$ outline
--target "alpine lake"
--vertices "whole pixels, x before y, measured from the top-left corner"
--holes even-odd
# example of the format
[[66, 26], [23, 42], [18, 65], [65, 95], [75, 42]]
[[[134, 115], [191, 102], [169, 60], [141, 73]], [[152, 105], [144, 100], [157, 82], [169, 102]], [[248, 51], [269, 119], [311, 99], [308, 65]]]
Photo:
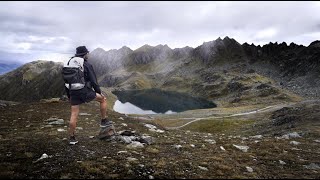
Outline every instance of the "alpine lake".
[[118, 99], [115, 103], [114, 107], [113, 107], [115, 111], [120, 113], [127, 114], [171, 114], [185, 111], [189, 110], [200, 109], [213, 108], [218, 106], [213, 102], [209, 101], [202, 98], [196, 97], [191, 96], [185, 93], [181, 93], [172, 91], [166, 91], [158, 89], [147, 89], [143, 90], [135, 90], [115, 91], [111, 92], [116, 95]]

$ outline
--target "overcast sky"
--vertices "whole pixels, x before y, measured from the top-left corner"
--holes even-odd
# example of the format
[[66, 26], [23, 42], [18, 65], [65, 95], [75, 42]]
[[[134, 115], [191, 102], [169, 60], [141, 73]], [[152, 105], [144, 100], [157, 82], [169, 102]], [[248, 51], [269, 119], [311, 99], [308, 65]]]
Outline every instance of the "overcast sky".
[[88, 2], [33, 2], [29, 1], [7, 2], [1, 1], [0, 6], [0, 62], [13, 61], [28, 62], [40, 59], [44, 59], [56, 61], [61, 61], [73, 55], [77, 46], [84, 45], [91, 51], [99, 47], [107, 50], [120, 48], [125, 45], [134, 50], [146, 44], [152, 45], [165, 44], [172, 48], [179, 48], [187, 46], [196, 47], [203, 43], [227, 36], [236, 40], [241, 44], [245, 42], [263, 45], [270, 42], [283, 42], [307, 45], [316, 40], [320, 40], [320, 2], [290, 2], [286, 1], [282, 2], [238, 2], [222, 1], [218, 2], [208, 1], [192, 2], [188, 1], [166, 2], [157, 1], [145, 2], [127, 2], [123, 1], [117, 2]]

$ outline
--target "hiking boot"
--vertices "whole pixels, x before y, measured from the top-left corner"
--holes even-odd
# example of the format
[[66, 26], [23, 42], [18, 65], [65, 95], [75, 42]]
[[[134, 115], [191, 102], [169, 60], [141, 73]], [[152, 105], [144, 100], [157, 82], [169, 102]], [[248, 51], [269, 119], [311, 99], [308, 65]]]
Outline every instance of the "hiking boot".
[[78, 144], [78, 142], [75, 137], [76, 136], [70, 136], [69, 143], [71, 145], [75, 145], [77, 142]]
[[106, 118], [104, 119], [102, 119], [100, 125], [100, 127], [107, 127], [112, 125], [113, 123], [113, 122]]

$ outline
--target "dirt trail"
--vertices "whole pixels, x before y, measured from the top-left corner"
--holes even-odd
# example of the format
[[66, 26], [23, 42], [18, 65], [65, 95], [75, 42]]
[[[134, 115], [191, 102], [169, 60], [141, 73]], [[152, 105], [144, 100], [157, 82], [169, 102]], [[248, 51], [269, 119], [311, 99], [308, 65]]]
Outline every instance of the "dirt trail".
[[[174, 127], [165, 127], [169, 130], [175, 129], [179, 129], [188, 125], [195, 122], [203, 120], [210, 120], [221, 119], [230, 117], [241, 116], [254, 114], [259, 113], [261, 113], [273, 111], [283, 108], [283, 107], [289, 105], [287, 104], [277, 104], [279, 105], [268, 106], [264, 108], [248, 112], [237, 113], [235, 114], [224, 116], [215, 117], [217, 116], [211, 116], [203, 118], [196, 118], [193, 120], [183, 125]], [[187, 119], [189, 120], [194, 118], [179, 118], [182, 119]]]

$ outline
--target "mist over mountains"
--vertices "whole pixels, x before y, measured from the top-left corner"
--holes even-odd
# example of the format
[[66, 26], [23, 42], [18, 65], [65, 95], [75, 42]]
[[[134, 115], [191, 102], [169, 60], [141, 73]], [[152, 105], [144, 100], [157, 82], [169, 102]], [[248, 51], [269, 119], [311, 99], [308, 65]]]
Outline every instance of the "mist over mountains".
[[[188, 93], [192, 95], [214, 100], [221, 100], [231, 103], [247, 102], [256, 98], [272, 100], [289, 99], [295, 99], [295, 94], [304, 97], [319, 97], [320, 82], [316, 80], [320, 78], [320, 41], [314, 41], [308, 46], [299, 45], [292, 43], [288, 45], [284, 43], [270, 43], [263, 46], [245, 43], [241, 44], [232, 38], [226, 37], [204, 43], [196, 48], [188, 47], [171, 49], [168, 45], [151, 46], [147, 44], [135, 50], [125, 46], [119, 49], [114, 49], [107, 51], [101, 48], [97, 48], [90, 53], [89, 62], [94, 66], [100, 85], [109, 88], [117, 90], [142, 89], [156, 88]], [[1, 99], [6, 100], [25, 101], [38, 100], [43, 98], [58, 97], [64, 94], [62, 77], [59, 71], [62, 65], [58, 63], [38, 61], [26, 64], [19, 68], [0, 77], [0, 85]], [[35, 92], [35, 87], [40, 87]]]
[[[175, 65], [181, 69], [187, 68], [187, 64], [195, 63], [192, 69], [202, 69], [222, 72], [236, 66], [242, 71], [239, 75], [244, 72], [249, 71], [257, 73], [275, 80], [280, 84], [304, 96], [318, 96], [319, 92], [316, 88], [320, 86], [316, 80], [319, 76], [319, 41], [315, 41], [307, 47], [292, 43], [288, 45], [285, 43], [270, 43], [263, 46], [256, 46], [253, 44], [249, 45], [248, 43], [240, 44], [235, 40], [226, 36], [224, 39], [219, 38], [213, 41], [203, 43], [202, 45], [195, 48], [188, 47], [172, 49], [165, 45], [159, 45], [154, 47], [145, 45], [134, 51], [127, 49], [127, 54], [124, 54], [122, 49], [109, 51], [100, 51], [105, 54], [105, 59], [101, 61], [94, 50], [91, 55], [91, 62], [97, 70], [99, 75], [113, 73], [105, 77], [108, 79], [101, 79], [102, 84], [113, 86], [110, 82], [120, 78], [118, 77], [121, 68], [122, 75], [133, 71], [142, 72], [149, 75], [172, 73], [176, 70]], [[117, 54], [119, 58], [115, 62], [115, 58], [108, 58], [110, 53]], [[109, 66], [112, 61], [113, 65]]]

